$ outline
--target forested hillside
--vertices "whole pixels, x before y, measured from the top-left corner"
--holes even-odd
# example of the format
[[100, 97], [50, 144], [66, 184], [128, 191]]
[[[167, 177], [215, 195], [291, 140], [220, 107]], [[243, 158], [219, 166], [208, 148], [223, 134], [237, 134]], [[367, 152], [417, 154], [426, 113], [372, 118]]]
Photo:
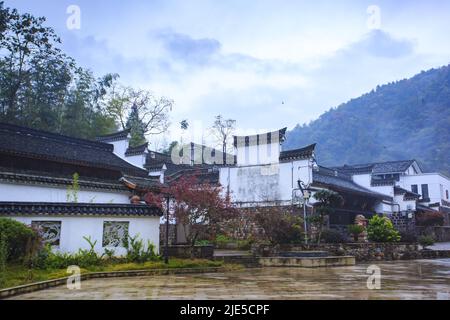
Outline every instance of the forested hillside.
[[167, 98], [155, 96], [151, 91], [134, 88], [118, 82], [119, 74], [111, 73], [96, 78], [91, 71], [79, 66], [74, 59], [60, 49], [61, 40], [52, 28], [46, 25], [46, 17], [36, 17], [27, 13], [21, 13], [13, 8], [5, 7], [4, 2], [0, 0], [0, 122], [16, 124], [76, 137], [92, 139], [99, 135], [110, 133], [122, 129], [131, 129], [131, 145], [138, 145], [146, 142], [146, 135], [157, 135], [165, 132], [169, 124], [168, 114], [172, 109], [173, 100]]
[[283, 147], [285, 150], [300, 147], [314, 142], [318, 143], [316, 151], [319, 163], [326, 165], [337, 165], [416, 158], [426, 170], [437, 170], [450, 175], [450, 65], [444, 67], [423, 72], [411, 78], [377, 87], [373, 91], [330, 110], [322, 115], [316, 120], [306, 125], [298, 125], [288, 133], [288, 138]]

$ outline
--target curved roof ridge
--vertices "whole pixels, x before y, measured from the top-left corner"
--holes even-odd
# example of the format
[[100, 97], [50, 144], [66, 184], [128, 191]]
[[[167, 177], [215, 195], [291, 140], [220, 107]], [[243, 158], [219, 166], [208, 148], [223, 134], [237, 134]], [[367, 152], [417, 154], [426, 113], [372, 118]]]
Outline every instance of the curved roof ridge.
[[90, 147], [101, 149], [107, 151], [113, 151], [113, 145], [98, 141], [88, 140], [89, 139], [78, 138], [50, 132], [42, 130], [35, 129], [28, 127], [16, 125], [5, 123], [0, 123], [0, 130], [3, 131], [14, 132], [12, 133], [39, 137], [37, 138], [51, 139], [57, 141]]
[[116, 141], [126, 139], [129, 133], [130, 133], [130, 129], [128, 127], [127, 129], [104, 135], [97, 136], [95, 139], [97, 140], [95, 141], [101, 141], [105, 142], [110, 141]]

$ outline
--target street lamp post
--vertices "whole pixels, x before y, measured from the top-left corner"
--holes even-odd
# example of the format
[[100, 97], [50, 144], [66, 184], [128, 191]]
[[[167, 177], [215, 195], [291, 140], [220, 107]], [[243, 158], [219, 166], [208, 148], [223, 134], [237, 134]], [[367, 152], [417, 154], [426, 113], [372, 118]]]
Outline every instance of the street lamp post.
[[300, 189], [302, 193], [303, 199], [303, 212], [304, 224], [305, 244], [309, 243], [308, 242], [308, 237], [307, 220], [307, 216], [306, 209], [307, 203], [309, 199], [310, 195], [307, 184], [306, 186], [303, 181], [299, 180], [298, 183]]
[[165, 234], [165, 243], [164, 256], [164, 260], [165, 264], [168, 264], [169, 262], [169, 212], [170, 198], [171, 197], [167, 196], [166, 201], [166, 215]]
[[316, 170], [318, 167], [317, 163], [314, 157], [313, 156], [312, 163], [310, 164], [309, 160], [307, 165], [303, 166], [299, 166], [298, 169], [303, 168], [308, 168], [308, 182], [306, 185], [300, 178], [297, 182], [299, 188], [302, 193], [303, 210], [304, 226], [305, 240], [305, 244], [309, 243], [308, 242], [307, 223], [307, 216], [306, 209], [307, 203], [310, 197], [309, 187], [311, 182], [312, 182], [312, 177], [311, 177], [309, 172], [309, 168], [312, 168], [312, 170]]

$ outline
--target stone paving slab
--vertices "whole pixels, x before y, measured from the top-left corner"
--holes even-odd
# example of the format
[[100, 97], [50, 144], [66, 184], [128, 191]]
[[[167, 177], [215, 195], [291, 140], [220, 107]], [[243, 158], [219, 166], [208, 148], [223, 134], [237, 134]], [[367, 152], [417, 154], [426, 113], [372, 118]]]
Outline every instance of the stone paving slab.
[[[197, 274], [167, 275], [98, 279], [83, 281], [80, 290], [69, 290], [63, 286], [12, 297], [12, 299], [163, 299], [334, 299], [450, 299], [450, 258], [439, 260], [418, 260], [383, 262], [342, 267], [324, 268], [259, 268], [240, 271]], [[368, 278], [367, 267], [375, 265], [381, 269], [381, 290], [371, 290], [366, 287]]]

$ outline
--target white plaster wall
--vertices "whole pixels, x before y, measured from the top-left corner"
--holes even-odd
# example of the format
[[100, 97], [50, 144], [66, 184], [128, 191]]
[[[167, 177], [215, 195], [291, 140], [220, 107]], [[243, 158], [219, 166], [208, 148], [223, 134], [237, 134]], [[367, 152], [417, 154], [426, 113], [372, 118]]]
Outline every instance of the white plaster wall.
[[421, 184], [428, 184], [428, 188], [430, 200], [431, 203], [441, 202], [442, 199], [446, 200], [446, 190], [449, 190], [450, 194], [450, 179], [438, 173], [427, 173], [425, 174], [402, 176], [400, 182], [402, 187], [408, 190], [411, 190], [411, 185], [416, 184], [418, 187], [418, 193], [422, 195], [422, 191]]
[[281, 147], [279, 143], [256, 145], [251, 145], [247, 147], [243, 146], [236, 149], [237, 163], [238, 166], [242, 166], [264, 164], [277, 163], [279, 160], [280, 151]]
[[[0, 182], [0, 201], [11, 201], [34, 202], [67, 202], [67, 189], [47, 186], [25, 185], [12, 184]], [[119, 204], [122, 203], [130, 203], [128, 192], [114, 192], [83, 190], [79, 190], [77, 194], [79, 203], [115, 203]]]
[[135, 166], [142, 168], [144, 168], [145, 161], [146, 157], [146, 153], [141, 155], [127, 156], [123, 159]]
[[129, 139], [126, 139], [117, 141], [110, 142], [106, 142], [114, 145], [114, 150], [113, 152], [117, 155], [122, 158], [125, 158], [125, 153], [129, 145]]
[[[64, 252], [69, 252], [74, 253], [80, 248], [89, 249], [89, 245], [83, 236], [90, 236], [93, 241], [97, 240], [95, 250], [100, 254], [104, 253], [104, 248], [102, 247], [103, 229], [103, 223], [106, 221], [129, 221], [129, 235], [132, 236], [139, 234], [139, 238], [146, 244], [149, 239], [155, 246], [155, 250], [159, 252], [159, 232], [160, 218], [155, 216], [149, 217], [132, 217], [94, 216], [77, 216], [73, 217], [61, 216], [34, 216], [30, 217], [19, 216], [10, 218], [29, 225], [34, 221], [61, 221], [61, 229], [60, 246], [54, 249]], [[116, 255], [122, 255], [126, 253], [125, 247], [109, 248], [114, 249]]]
[[392, 210], [395, 212], [397, 212], [399, 208], [398, 208], [400, 205], [400, 211], [405, 211], [410, 210], [415, 211], [416, 207], [416, 201], [414, 200], [406, 200], [408, 201], [403, 200], [403, 195], [398, 195], [394, 196], [394, 203], [398, 204], [399, 206], [396, 205], [392, 206]]
[[360, 174], [356, 175], [353, 175], [352, 178], [354, 182], [362, 186], [367, 188], [371, 188], [371, 174]]
[[394, 197], [394, 186], [373, 186], [369, 188], [371, 190], [382, 194], [387, 195], [391, 197]]
[[301, 160], [299, 161], [285, 162], [269, 165], [242, 166], [221, 168], [219, 176], [220, 184], [224, 187], [224, 191], [229, 190], [231, 194], [232, 201], [237, 202], [248, 202], [252, 203], [272, 201], [279, 201], [290, 202], [292, 199], [292, 190], [298, 187], [297, 180], [300, 179], [307, 184], [312, 182], [312, 171], [309, 160]]
[[380, 203], [376, 204], [375, 208], [374, 208], [376, 213], [380, 213], [387, 214], [392, 213], [392, 206], [383, 202], [378, 202]]
[[371, 174], [359, 174], [357, 175], [353, 175], [352, 178], [355, 183], [375, 192], [376, 192], [387, 195], [393, 197], [394, 195], [394, 191], [393, 186], [371, 186]]

